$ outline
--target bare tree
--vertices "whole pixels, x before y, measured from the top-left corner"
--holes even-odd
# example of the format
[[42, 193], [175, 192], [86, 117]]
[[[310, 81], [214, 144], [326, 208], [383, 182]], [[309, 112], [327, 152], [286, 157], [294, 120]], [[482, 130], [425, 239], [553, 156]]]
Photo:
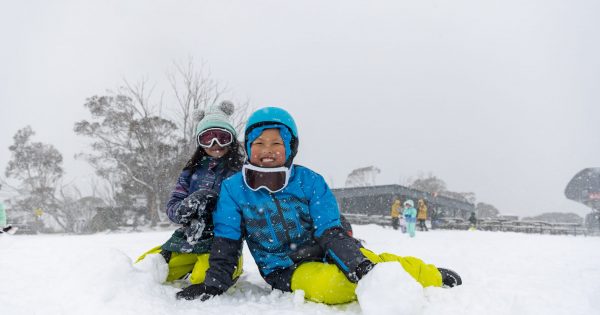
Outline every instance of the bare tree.
[[[195, 114], [221, 102], [226, 94], [228, 93], [228, 89], [212, 78], [210, 72], [204, 62], [197, 66], [192, 57], [188, 58], [187, 62], [183, 63], [177, 62], [173, 62], [173, 70], [169, 71], [167, 75], [173, 95], [176, 101], [173, 110], [175, 114], [175, 121], [181, 132], [181, 137], [189, 144], [191, 150], [195, 149], [195, 139], [193, 139], [195, 132], [196, 125], [198, 122]], [[235, 128], [240, 135], [243, 129], [250, 110], [250, 103], [247, 99], [246, 101], [236, 103], [235, 110], [232, 119]]]
[[197, 67], [192, 58], [189, 58], [186, 64], [177, 62], [173, 62], [173, 69], [167, 75], [173, 93], [177, 103], [175, 107], [176, 118], [175, 120], [182, 133], [181, 137], [189, 143], [195, 130], [194, 117], [194, 111], [204, 109], [211, 105], [216, 104], [226, 90], [219, 85], [219, 83], [212, 79], [204, 63]]

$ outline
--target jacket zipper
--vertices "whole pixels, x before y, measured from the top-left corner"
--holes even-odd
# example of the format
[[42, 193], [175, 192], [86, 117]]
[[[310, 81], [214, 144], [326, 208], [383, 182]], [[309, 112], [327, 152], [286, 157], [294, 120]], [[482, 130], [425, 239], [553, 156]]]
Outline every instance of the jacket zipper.
[[284, 229], [286, 237], [287, 237], [287, 243], [291, 243], [291, 238], [289, 233], [289, 229], [286, 222], [279, 200], [272, 194], [270, 194], [272, 198], [276, 205], [277, 209], [282, 221], [282, 225]]

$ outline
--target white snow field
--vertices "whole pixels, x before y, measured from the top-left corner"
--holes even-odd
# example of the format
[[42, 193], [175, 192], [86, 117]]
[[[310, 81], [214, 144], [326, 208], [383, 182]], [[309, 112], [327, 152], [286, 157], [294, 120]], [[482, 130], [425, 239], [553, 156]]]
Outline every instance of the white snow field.
[[[248, 251], [244, 251], [244, 274], [238, 283], [224, 295], [205, 302], [175, 300], [175, 293], [186, 283], [158, 284], [151, 273], [142, 271], [131, 263], [142, 252], [165, 241], [172, 231], [116, 234], [112, 233], [83, 236], [60, 235], [0, 236], [0, 315], [21, 314], [222, 314], [383, 314], [388, 313], [423, 314], [599, 314], [600, 307], [600, 237], [558, 236], [474, 231], [443, 231], [417, 232], [416, 238], [411, 239], [398, 231], [373, 225], [354, 226], [355, 236], [365, 240], [365, 246], [377, 252], [387, 251], [401, 255], [413, 255], [438, 266], [454, 269], [462, 276], [464, 285], [452, 289], [432, 288], [422, 289], [400, 281], [408, 281], [403, 274], [391, 274], [387, 279], [384, 274], [398, 272], [397, 266], [378, 266], [358, 290], [368, 290], [369, 294], [362, 294], [363, 309], [357, 302], [339, 306], [330, 306], [304, 301], [302, 292], [286, 293], [271, 290], [262, 279]], [[380, 292], [372, 295], [374, 289]]]

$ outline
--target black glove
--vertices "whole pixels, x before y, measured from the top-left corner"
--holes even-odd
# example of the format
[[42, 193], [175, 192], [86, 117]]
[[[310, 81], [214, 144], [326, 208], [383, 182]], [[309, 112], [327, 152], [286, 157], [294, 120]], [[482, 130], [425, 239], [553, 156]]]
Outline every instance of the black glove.
[[187, 287], [181, 291], [176, 294], [176, 298], [179, 299], [194, 300], [192, 299], [200, 298], [201, 301], [205, 301], [217, 295], [221, 295], [223, 292], [222, 290], [215, 287], [210, 286], [206, 286], [203, 282], [199, 284], [194, 284]]
[[359, 280], [363, 278], [368, 272], [372, 270], [375, 265], [374, 263], [367, 259], [366, 258], [363, 262], [358, 265], [355, 271], [355, 273], [357, 280]]
[[194, 192], [184, 199], [177, 208], [175, 212], [175, 219], [181, 224], [189, 224], [193, 218], [200, 218], [204, 214], [210, 211], [206, 210], [212, 210], [216, 204], [218, 194], [216, 191], [209, 189], [201, 189]]

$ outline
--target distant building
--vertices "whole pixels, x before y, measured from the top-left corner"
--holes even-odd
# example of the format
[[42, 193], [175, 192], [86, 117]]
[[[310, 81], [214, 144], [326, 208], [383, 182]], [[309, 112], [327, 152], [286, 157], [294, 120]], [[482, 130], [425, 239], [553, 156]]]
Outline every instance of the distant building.
[[454, 217], [467, 219], [471, 212], [475, 211], [474, 205], [471, 203], [439, 195], [434, 196], [433, 194], [399, 185], [380, 185], [382, 186], [359, 187], [332, 189], [333, 193], [338, 201], [342, 213], [389, 216], [390, 210], [393, 200], [398, 198], [403, 202], [408, 199], [412, 199], [416, 205], [418, 199], [424, 199], [428, 207], [428, 215], [433, 220], [444, 217]]

